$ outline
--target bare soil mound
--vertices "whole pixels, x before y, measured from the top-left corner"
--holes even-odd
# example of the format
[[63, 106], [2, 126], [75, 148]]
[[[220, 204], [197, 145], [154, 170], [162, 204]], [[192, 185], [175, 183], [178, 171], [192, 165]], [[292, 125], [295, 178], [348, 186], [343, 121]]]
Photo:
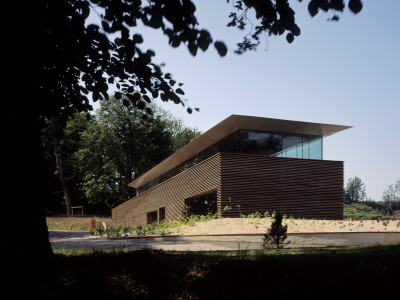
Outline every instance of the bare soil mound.
[[[347, 220], [309, 220], [287, 219], [282, 223], [288, 226], [288, 233], [332, 232], [400, 232], [400, 221], [396, 220], [385, 221], [369, 220], [359, 220], [355, 221]], [[272, 220], [263, 218], [258, 219], [242, 218], [222, 218], [204, 222], [199, 222], [192, 226], [185, 226], [179, 229], [177, 229], [172, 233], [179, 234], [189, 235], [194, 234], [264, 234], [271, 225]]]
[[[315, 220], [303, 219], [285, 219], [283, 224], [288, 226], [288, 233], [332, 232], [400, 232], [400, 220]], [[272, 220], [269, 218], [221, 218], [203, 222], [199, 222], [192, 226], [189, 225], [170, 230], [171, 234], [193, 235], [204, 234], [264, 234], [270, 226]], [[96, 225], [101, 224], [101, 222], [112, 222], [111, 218], [83, 217], [48, 217], [47, 220], [48, 229], [54, 230], [90, 231], [92, 224], [92, 219], [95, 219]]]
[[95, 224], [101, 224], [101, 222], [112, 222], [111, 218], [88, 217], [63, 217], [58, 216], [56, 217], [47, 217], [46, 220], [49, 230], [58, 230], [81, 231], [90, 231], [92, 224], [92, 219], [95, 219]]

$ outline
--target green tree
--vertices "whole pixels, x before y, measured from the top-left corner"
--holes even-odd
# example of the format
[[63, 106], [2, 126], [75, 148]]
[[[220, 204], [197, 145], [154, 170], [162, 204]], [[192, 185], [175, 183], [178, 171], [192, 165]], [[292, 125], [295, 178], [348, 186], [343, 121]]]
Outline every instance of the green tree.
[[171, 152], [175, 152], [196, 138], [202, 134], [197, 128], [192, 128], [185, 126], [184, 122], [183, 120], [172, 115], [170, 112], [163, 109], [155, 104], [152, 104], [151, 108], [155, 115], [159, 116], [164, 123], [167, 130], [171, 133], [173, 142]]
[[155, 104], [151, 104], [152, 115], [131, 105], [124, 106], [120, 101], [111, 96], [109, 100], [101, 100], [99, 109], [89, 122], [84, 113], [78, 113], [69, 119], [64, 126], [54, 121], [47, 121], [48, 126], [43, 130], [42, 139], [43, 150], [49, 170], [48, 177], [48, 182], [58, 180], [58, 184], [49, 185], [52, 194], [46, 207], [57, 211], [62, 202], [66, 207], [69, 216], [71, 204], [80, 205], [85, 205], [85, 211], [101, 211], [108, 214], [109, 209], [132, 197], [135, 191], [126, 185], [200, 134], [197, 130], [184, 126], [183, 121], [174, 117], [171, 113], [162, 109]]
[[400, 180], [397, 180], [396, 184], [389, 185], [387, 189], [385, 189], [383, 193], [382, 200], [386, 209], [387, 216], [388, 215], [393, 215], [395, 211], [399, 210], [399, 208], [398, 204], [400, 204]]
[[116, 168], [112, 160], [114, 154], [118, 155], [119, 151], [115, 147], [111, 129], [95, 121], [91, 121], [86, 131], [81, 134], [82, 143], [78, 151], [75, 153], [74, 158], [79, 168], [83, 175], [82, 182], [82, 187], [86, 197], [88, 204], [96, 205], [101, 202], [112, 203], [115, 201], [114, 197], [118, 198], [121, 194], [118, 189], [120, 181], [116, 176]]
[[134, 194], [134, 190], [127, 186], [131, 181], [167, 157], [171, 154], [172, 142], [171, 134], [159, 116], [152, 116], [130, 104], [126, 106], [113, 97], [108, 100], [104, 99], [100, 103], [100, 108], [96, 113], [95, 120], [91, 121], [86, 131], [81, 134], [82, 145], [75, 155], [76, 161], [84, 175], [83, 180], [83, 188], [89, 204], [105, 203], [111, 208], [131, 198]]
[[362, 201], [366, 199], [365, 185], [359, 177], [355, 176], [354, 178], [349, 178], [345, 189], [344, 203], [349, 204]]
[[[80, 133], [86, 129], [87, 123], [86, 114], [82, 113], [76, 113], [68, 119], [65, 124], [61, 124], [54, 118], [50, 120], [45, 120], [47, 125], [42, 131], [42, 139], [43, 155], [45, 162], [49, 167], [49, 171], [48, 176], [50, 182], [52, 176], [56, 176], [60, 182], [62, 187], [62, 201], [66, 205], [66, 210], [68, 217], [71, 213], [72, 201], [76, 204], [81, 201], [81, 185], [82, 179], [73, 157], [76, 150], [80, 145]], [[58, 201], [56, 199], [60, 198], [56, 192], [58, 187], [53, 187], [53, 192], [52, 201], [47, 203], [47, 207], [51, 207], [55, 208]]]

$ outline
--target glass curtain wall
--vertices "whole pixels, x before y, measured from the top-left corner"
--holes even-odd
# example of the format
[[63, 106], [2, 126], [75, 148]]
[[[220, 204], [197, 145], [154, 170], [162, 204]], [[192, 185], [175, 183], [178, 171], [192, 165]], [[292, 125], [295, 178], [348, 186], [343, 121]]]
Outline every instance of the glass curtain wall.
[[[304, 136], [300, 137], [302, 141], [299, 143], [294, 143], [295, 139], [291, 137], [289, 138], [286, 137], [286, 143], [284, 138], [283, 140], [284, 146], [282, 151], [276, 153], [271, 156], [291, 158], [312, 159], [322, 160], [322, 137], [316, 136], [302, 135]], [[299, 139], [296, 140], [299, 141]]]
[[290, 134], [249, 130], [238, 130], [200, 153], [188, 161], [167, 173], [162, 177], [161, 182], [197, 164], [219, 152], [253, 154], [280, 157], [308, 159], [322, 159], [322, 136], [302, 135]]
[[167, 173], [160, 178], [155, 180], [147, 185], [140, 188], [137, 194], [139, 194], [197, 164], [219, 152], [251, 154], [290, 158], [307, 159], [322, 159], [322, 137], [314, 135], [290, 134], [284, 133], [268, 132], [249, 130], [239, 130], [206, 149], [191, 159]]
[[322, 159], [322, 137], [320, 136], [295, 134], [275, 133], [246, 130], [240, 130], [239, 153], [265, 155], [270, 156], [291, 158], [310, 159]]

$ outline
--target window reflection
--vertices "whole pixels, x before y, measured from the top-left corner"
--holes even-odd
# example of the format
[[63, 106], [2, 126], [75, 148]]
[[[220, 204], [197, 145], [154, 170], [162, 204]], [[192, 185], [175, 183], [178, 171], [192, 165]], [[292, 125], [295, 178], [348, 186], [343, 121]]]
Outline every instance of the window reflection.
[[314, 140], [309, 143], [309, 159], [322, 159], [322, 138], [319, 138]]
[[227, 147], [226, 152], [235, 153], [239, 153], [240, 151], [240, 132], [239, 130], [229, 135], [228, 140], [229, 141]]
[[260, 142], [260, 132], [254, 131], [244, 130], [240, 130], [240, 153], [253, 154], [259, 154]]
[[282, 136], [281, 134], [271, 133], [261, 132], [260, 135], [260, 153], [258, 154], [265, 155], [272, 155], [282, 150]]
[[308, 140], [304, 140], [303, 144], [302, 145], [302, 151], [303, 157], [301, 158], [308, 159], [309, 159], [309, 142]]
[[197, 164], [219, 152], [237, 153], [241, 153], [262, 155], [280, 157], [304, 159], [322, 159], [322, 137], [314, 135], [307, 135], [257, 131], [251, 130], [239, 130], [226, 137], [203, 151], [196, 156], [187, 161], [165, 174], [159, 179], [147, 185], [140, 188], [140, 193], [169, 178]]
[[283, 150], [291, 148], [296, 146], [300, 144], [302, 144], [303, 140], [301, 135], [294, 135], [284, 134], [282, 137], [282, 142]]

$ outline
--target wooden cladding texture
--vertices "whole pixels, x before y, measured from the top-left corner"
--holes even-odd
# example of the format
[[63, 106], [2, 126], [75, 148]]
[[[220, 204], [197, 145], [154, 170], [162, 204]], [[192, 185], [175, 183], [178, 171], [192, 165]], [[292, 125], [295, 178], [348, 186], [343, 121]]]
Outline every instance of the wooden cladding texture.
[[[112, 210], [112, 218], [115, 225], [124, 227], [142, 225], [147, 223], [147, 213], [157, 210], [162, 207], [165, 207], [165, 220], [167, 221], [179, 219], [183, 212], [184, 208], [184, 200], [188, 198], [214, 190], [219, 190], [220, 182], [220, 154], [216, 154], [208, 159], [165, 181], [153, 188], [131, 199]], [[219, 191], [217, 194], [217, 202], [219, 202], [220, 196]]]
[[333, 219], [343, 219], [343, 161], [333, 161], [281, 158], [247, 154], [219, 153], [158, 185], [153, 188], [113, 209], [112, 213], [113, 221], [116, 226], [133, 226], [147, 224], [147, 213], [155, 211], [165, 206], [165, 221], [176, 220], [183, 214], [185, 199], [215, 190], [217, 190], [217, 212], [224, 217], [238, 217], [242, 214], [246, 215], [257, 211], [261, 213], [274, 211], [298, 218]]
[[343, 161], [332, 161], [282, 158], [254, 155], [227, 153], [221, 153], [221, 196], [220, 211], [224, 217], [239, 217], [241, 213], [245, 215], [257, 211], [261, 213], [274, 211], [298, 218], [333, 219], [343, 219]]

